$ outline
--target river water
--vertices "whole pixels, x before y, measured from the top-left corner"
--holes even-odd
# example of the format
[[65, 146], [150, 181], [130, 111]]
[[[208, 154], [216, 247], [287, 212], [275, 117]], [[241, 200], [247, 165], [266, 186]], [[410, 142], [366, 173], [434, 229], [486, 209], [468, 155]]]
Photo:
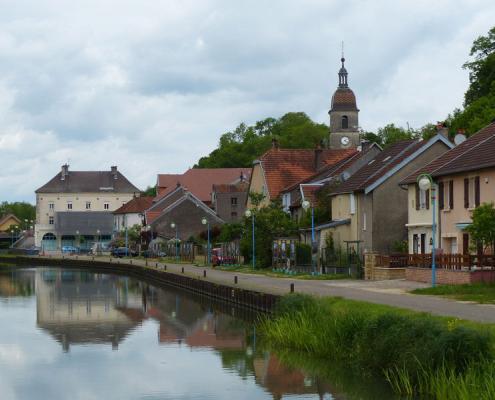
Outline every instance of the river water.
[[297, 355], [281, 356], [261, 348], [254, 323], [257, 317], [254, 313], [187, 293], [174, 288], [158, 288], [146, 282], [106, 273], [91, 273], [83, 270], [41, 267], [35, 268], [15, 268], [0, 266], [0, 396], [1, 400], [64, 399], [78, 400], [95, 399], [192, 399], [359, 399], [368, 400], [393, 398], [383, 384], [363, 382], [346, 374], [345, 367], [323, 369], [320, 361], [315, 368], [311, 360], [298, 359]]

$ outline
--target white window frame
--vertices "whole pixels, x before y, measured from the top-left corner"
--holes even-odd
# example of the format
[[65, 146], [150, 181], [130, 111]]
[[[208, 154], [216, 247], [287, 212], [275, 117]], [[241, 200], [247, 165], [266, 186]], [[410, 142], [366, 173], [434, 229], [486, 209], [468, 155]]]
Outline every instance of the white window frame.
[[49, 216], [49, 225], [54, 225], [54, 218], [53, 216]]
[[350, 213], [351, 215], [355, 214], [356, 210], [356, 201], [354, 193], [351, 193], [350, 196]]
[[422, 210], [426, 209], [426, 201], [427, 203], [426, 195], [426, 191], [421, 189], [419, 189], [419, 208]]
[[49, 210], [54, 210], [55, 206], [55, 203], [54, 202], [50, 202], [49, 205]]
[[450, 208], [450, 181], [445, 181], [444, 186], [444, 209], [449, 210]]
[[109, 210], [110, 205], [109, 202], [104, 202], [104, 210]]
[[85, 204], [85, 209], [87, 210], [91, 210], [91, 201], [86, 201]]
[[367, 217], [366, 212], [363, 212], [363, 231], [366, 231], [367, 229]]
[[67, 204], [67, 210], [72, 210], [73, 208], [73, 206], [72, 201], [68, 201]]
[[468, 203], [469, 201], [468, 207], [471, 208], [475, 208], [475, 177], [470, 177], [469, 180], [468, 191], [469, 189], [468, 196]]

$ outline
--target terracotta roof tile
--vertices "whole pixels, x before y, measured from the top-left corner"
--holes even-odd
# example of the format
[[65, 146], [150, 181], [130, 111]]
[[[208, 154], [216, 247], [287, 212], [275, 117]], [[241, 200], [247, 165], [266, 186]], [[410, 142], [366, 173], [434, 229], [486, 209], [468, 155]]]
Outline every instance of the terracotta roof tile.
[[153, 203], [153, 197], [149, 196], [142, 196], [140, 197], [136, 197], [132, 199], [126, 203], [116, 210], [115, 209], [114, 214], [140, 213], [142, 213], [150, 207]]
[[315, 159], [316, 150], [312, 149], [280, 149], [277, 148], [268, 150], [259, 160], [263, 168], [270, 197], [273, 199], [277, 198], [282, 190], [309, 177], [323, 167], [333, 165], [357, 152], [355, 149], [339, 150], [322, 149], [319, 157], [320, 161], [316, 166]]
[[495, 122], [482, 129], [475, 134], [471, 136], [464, 142], [450, 150], [423, 167], [417, 170], [401, 182], [401, 184], [407, 184], [416, 182], [417, 177], [423, 173], [428, 173], [435, 177], [452, 174], [460, 172], [495, 166]]
[[211, 199], [212, 186], [215, 184], [230, 184], [237, 183], [242, 174], [247, 181], [251, 173], [251, 168], [207, 168], [203, 169], [197, 168], [187, 170], [183, 175], [173, 174], [159, 174], [157, 184], [160, 198], [175, 190], [178, 184], [186, 188], [203, 202], [210, 203]]

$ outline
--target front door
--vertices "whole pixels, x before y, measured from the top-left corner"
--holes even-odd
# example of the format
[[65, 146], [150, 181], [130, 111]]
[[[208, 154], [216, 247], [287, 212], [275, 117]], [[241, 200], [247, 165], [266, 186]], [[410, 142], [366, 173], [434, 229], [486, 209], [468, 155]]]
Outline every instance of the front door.
[[463, 254], [469, 254], [469, 234], [467, 233], [463, 233]]
[[421, 254], [425, 254], [426, 252], [426, 234], [421, 234], [421, 240], [420, 244]]

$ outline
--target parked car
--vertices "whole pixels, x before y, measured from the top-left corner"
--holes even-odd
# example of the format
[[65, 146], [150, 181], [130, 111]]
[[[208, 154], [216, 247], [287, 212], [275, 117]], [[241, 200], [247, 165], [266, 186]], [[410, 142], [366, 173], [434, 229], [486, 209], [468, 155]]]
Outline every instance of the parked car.
[[73, 246], [63, 246], [61, 250], [62, 250], [62, 253], [67, 254], [74, 254], [78, 253], [79, 249], [77, 247]]
[[116, 247], [118, 248], [114, 248], [111, 252], [112, 256], [117, 257], [122, 257], [129, 256], [134, 257], [138, 255], [138, 253], [134, 250], [124, 247]]
[[111, 250], [108, 243], [107, 243], [98, 242], [93, 244], [90, 250], [90, 253], [94, 255], [101, 255], [105, 253], [108, 254], [112, 251]]
[[236, 264], [236, 259], [234, 258], [236, 257], [223, 255], [222, 248], [213, 248], [211, 251], [211, 259], [212, 263], [214, 266], [227, 264]]

